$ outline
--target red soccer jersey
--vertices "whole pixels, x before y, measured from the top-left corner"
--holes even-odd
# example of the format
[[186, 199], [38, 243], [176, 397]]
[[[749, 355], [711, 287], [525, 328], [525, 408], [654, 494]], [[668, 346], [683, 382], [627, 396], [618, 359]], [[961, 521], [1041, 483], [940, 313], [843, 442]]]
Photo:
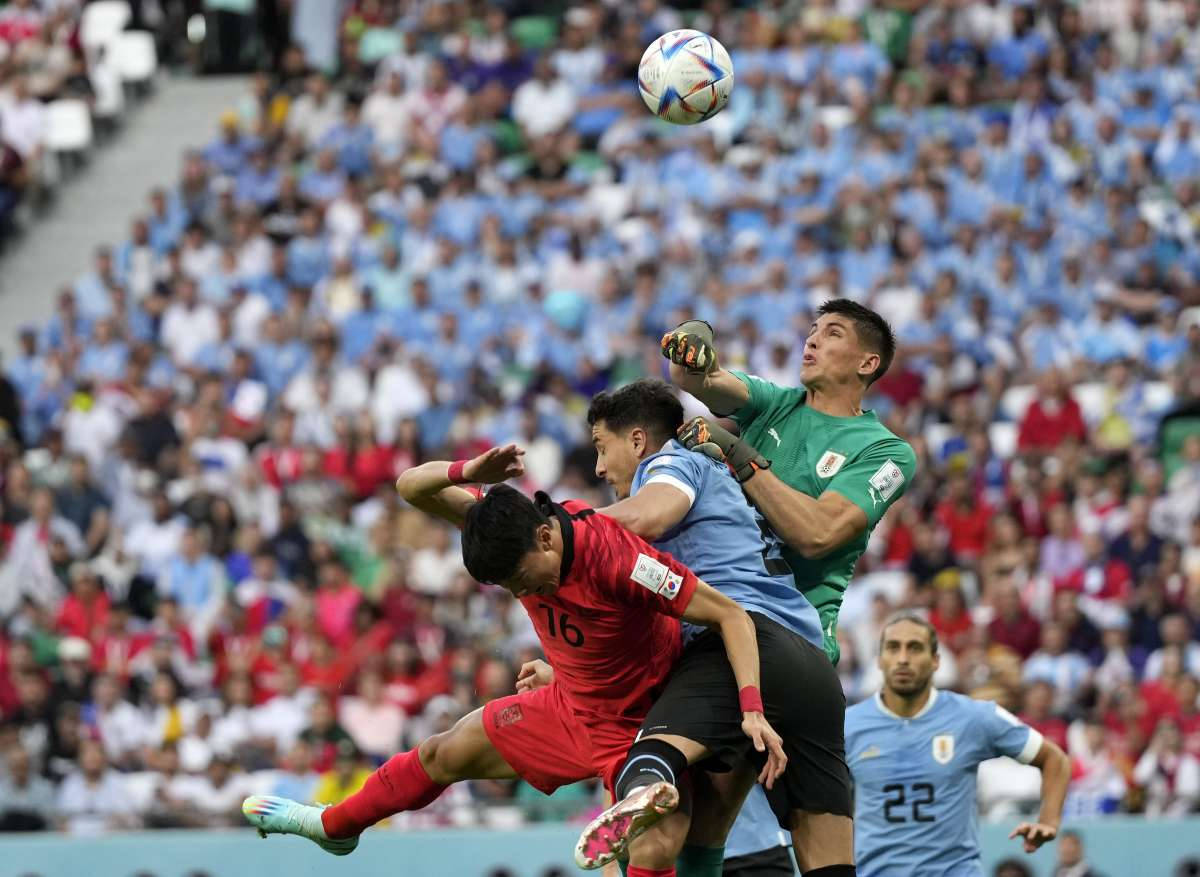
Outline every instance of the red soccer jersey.
[[563, 548], [560, 587], [553, 595], [521, 597], [521, 602], [530, 616], [556, 680], [578, 710], [597, 716], [644, 716], [683, 649], [679, 621], [697, 586], [697, 579], [689, 569], [582, 502], [570, 500], [561, 505], [552, 503], [544, 493], [538, 493], [535, 500], [546, 515], [556, 517], [562, 530]]

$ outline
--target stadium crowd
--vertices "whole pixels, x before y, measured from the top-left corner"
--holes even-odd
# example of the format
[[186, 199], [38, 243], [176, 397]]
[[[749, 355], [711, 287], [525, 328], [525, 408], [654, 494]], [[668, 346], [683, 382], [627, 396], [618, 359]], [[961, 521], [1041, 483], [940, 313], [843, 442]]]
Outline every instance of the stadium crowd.
[[[23, 327], [0, 389], [0, 538], [0, 827], [93, 831], [132, 826], [233, 825], [250, 791], [332, 802], [355, 790], [372, 764], [514, 687], [514, 668], [537, 649], [523, 610], [497, 589], [478, 587], [462, 569], [455, 534], [402, 504], [391, 485], [400, 470], [429, 458], [460, 458], [513, 439], [527, 447], [525, 487], [606, 503], [582, 421], [590, 394], [634, 377], [664, 373], [657, 338], [685, 316], [713, 323], [723, 362], [790, 385], [814, 306], [836, 294], [870, 303], [893, 322], [902, 350], [870, 403], [919, 452], [920, 474], [874, 537], [843, 614], [841, 676], [852, 701], [874, 691], [877, 623], [899, 605], [926, 606], [942, 640], [941, 685], [996, 699], [1068, 751], [1074, 763], [1069, 815], [1186, 813], [1200, 805], [1200, 1], [1023, 2], [763, 3], [746, 10], [716, 1], [687, 16], [657, 1], [571, 4], [561, 16], [537, 16], [519, 3], [359, 1], [333, 31], [336, 73], [314, 72], [297, 44], [221, 120], [214, 140], [184, 157], [178, 184], [151, 192], [145, 210], [58, 302], [49, 324]], [[647, 113], [632, 84], [644, 45], [684, 23], [711, 33], [730, 48], [738, 79], [729, 108], [700, 127], [671, 128]], [[511, 783], [473, 783], [392, 824], [505, 824], [594, 804], [590, 790], [566, 789], [564, 810]], [[980, 774], [987, 812], [1004, 815], [1036, 799], [1036, 778], [1012, 767]]]

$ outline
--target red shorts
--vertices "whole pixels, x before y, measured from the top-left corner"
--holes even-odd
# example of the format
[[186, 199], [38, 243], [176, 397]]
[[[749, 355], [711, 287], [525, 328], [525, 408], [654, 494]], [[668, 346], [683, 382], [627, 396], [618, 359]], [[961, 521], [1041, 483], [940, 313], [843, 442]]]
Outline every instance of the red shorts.
[[605, 787], [611, 792], [617, 775], [640, 728], [641, 719], [628, 718], [580, 719], [556, 683], [552, 683], [539, 689], [490, 701], [483, 708], [484, 731], [495, 748], [520, 777], [543, 793], [550, 794], [561, 786], [597, 777], [603, 780]]

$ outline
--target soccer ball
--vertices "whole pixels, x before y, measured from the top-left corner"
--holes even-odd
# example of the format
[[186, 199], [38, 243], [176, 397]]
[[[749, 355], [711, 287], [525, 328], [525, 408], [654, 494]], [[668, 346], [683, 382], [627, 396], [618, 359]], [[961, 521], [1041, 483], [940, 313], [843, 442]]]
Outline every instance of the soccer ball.
[[719, 42], [703, 32], [687, 29], [668, 32], [651, 43], [644, 53], [639, 65], [638, 84], [640, 94], [649, 109], [659, 117], [676, 124], [695, 124], [713, 116], [727, 104], [735, 80], [729, 53]]

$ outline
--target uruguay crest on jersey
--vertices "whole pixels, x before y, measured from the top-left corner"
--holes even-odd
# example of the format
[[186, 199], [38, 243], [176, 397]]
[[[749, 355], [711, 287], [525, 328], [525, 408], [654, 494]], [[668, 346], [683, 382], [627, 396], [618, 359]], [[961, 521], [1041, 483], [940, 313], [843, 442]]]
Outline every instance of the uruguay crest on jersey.
[[947, 764], [953, 759], [954, 753], [954, 737], [950, 734], [935, 735], [932, 739], [932, 755], [935, 761], [943, 765]]
[[819, 478], [826, 479], [830, 478], [838, 472], [846, 460], [845, 456], [832, 450], [827, 450], [822, 456], [818, 462], [816, 468], [816, 473]]

